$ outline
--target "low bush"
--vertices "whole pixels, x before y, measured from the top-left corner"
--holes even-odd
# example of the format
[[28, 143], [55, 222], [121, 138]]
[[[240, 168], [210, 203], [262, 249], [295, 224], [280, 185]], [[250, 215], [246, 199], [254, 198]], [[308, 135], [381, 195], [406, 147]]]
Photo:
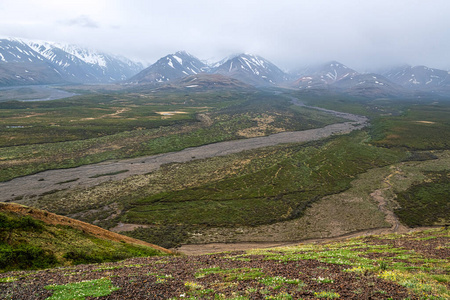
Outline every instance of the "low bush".
[[22, 244], [12, 246], [7, 244], [0, 244], [0, 269], [5, 271], [9, 270], [20, 269], [38, 269], [47, 268], [57, 265], [58, 261], [54, 254], [49, 252], [45, 251], [39, 247], [35, 246], [25, 243], [20, 243]]
[[133, 231], [127, 232], [120, 232], [122, 234], [166, 248], [175, 248], [181, 245], [181, 243], [185, 241], [188, 236], [188, 227], [181, 225], [170, 225], [166, 226], [153, 226], [148, 228], [140, 227]]
[[28, 216], [25, 216], [16, 218], [10, 217], [4, 213], [0, 213], [0, 232], [3, 231], [7, 231], [12, 229], [33, 230], [42, 230], [43, 228], [43, 223]]
[[443, 171], [441, 172], [428, 172], [429, 182], [414, 185], [407, 190], [397, 194], [397, 201], [400, 205], [400, 208], [396, 209], [395, 212], [402, 222], [412, 227], [420, 226], [441, 225], [450, 224], [450, 203], [449, 199], [450, 191], [450, 171]]

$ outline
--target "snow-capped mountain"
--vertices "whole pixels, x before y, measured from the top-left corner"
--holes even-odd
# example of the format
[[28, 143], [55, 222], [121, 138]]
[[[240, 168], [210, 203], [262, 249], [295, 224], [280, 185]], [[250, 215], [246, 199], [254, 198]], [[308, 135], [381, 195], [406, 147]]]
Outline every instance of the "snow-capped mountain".
[[336, 61], [334, 61], [315, 67], [309, 68], [305, 71], [303, 76], [302, 76], [293, 83], [293, 86], [301, 89], [320, 88], [324, 88], [331, 84], [346, 78], [354, 76], [360, 73]]
[[268, 86], [280, 84], [288, 80], [288, 76], [284, 72], [271, 62], [259, 56], [248, 54], [240, 54], [218, 63], [211, 70], [212, 73], [220, 74], [234, 78], [255, 86]]
[[310, 67], [304, 71], [302, 76], [290, 85], [301, 90], [318, 92], [327, 90], [334, 93], [343, 93], [349, 95], [358, 97], [377, 98], [411, 96], [411, 92], [381, 75], [372, 73], [368, 74], [362, 74], [336, 61], [333, 61], [317, 67]]
[[187, 76], [196, 74], [208, 71], [208, 66], [204, 63], [194, 56], [184, 51], [179, 51], [174, 54], [170, 54], [160, 59], [149, 67], [143, 70], [136, 75], [129, 79], [129, 82], [134, 83], [158, 83], [170, 81]]
[[197, 58], [183, 51], [179, 51], [174, 54], [167, 55], [128, 80], [131, 83], [161, 83], [171, 81], [191, 75], [202, 73], [209, 73], [218, 74], [237, 79], [245, 83], [257, 86], [275, 85], [284, 82], [288, 79], [287, 75], [276, 66], [270, 62], [258, 56], [247, 54], [240, 54], [224, 60], [215, 64], [211, 67], [206, 64]]
[[0, 84], [29, 84], [52, 83], [68, 82], [85, 83], [106, 83], [125, 79], [137, 73], [143, 68], [142, 64], [133, 62], [125, 58], [114, 56], [100, 52], [72, 45], [67, 45], [49, 42], [14, 39], [0, 39]]
[[331, 84], [333, 88], [342, 92], [353, 96], [375, 98], [384, 98], [408, 96], [413, 94], [401, 86], [393, 82], [381, 75], [372, 73], [366, 74], [360, 74], [356, 73], [356, 74], [345, 77]]
[[406, 66], [397, 67], [384, 73], [385, 76], [394, 82], [404, 87], [414, 90], [433, 92], [439, 93], [443, 91], [450, 91], [450, 72], [444, 70], [429, 68], [425, 66], [416, 66], [414, 67], [406, 65]]
[[0, 86], [36, 84], [57, 83], [62, 83], [64, 80], [60, 72], [44, 57], [32, 49], [26, 44], [21, 41], [1, 39], [0, 42]]

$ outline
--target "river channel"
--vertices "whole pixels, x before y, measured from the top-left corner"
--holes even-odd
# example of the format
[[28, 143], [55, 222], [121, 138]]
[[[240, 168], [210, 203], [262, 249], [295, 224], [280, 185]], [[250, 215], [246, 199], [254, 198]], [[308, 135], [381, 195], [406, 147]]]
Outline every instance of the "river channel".
[[[354, 130], [362, 129], [368, 125], [368, 119], [364, 116], [349, 114], [305, 105], [296, 98], [291, 98], [294, 104], [320, 110], [335, 116], [346, 118], [348, 122], [332, 124], [321, 128], [299, 131], [279, 133], [267, 136], [215, 143], [186, 149], [180, 151], [116, 161], [110, 161], [73, 168], [43, 171], [37, 174], [16, 178], [9, 181], [0, 183], [0, 201], [10, 201], [14, 199], [39, 195], [57, 189], [68, 189], [94, 186], [107, 181], [120, 180], [130, 176], [145, 174], [157, 170], [162, 165], [170, 163], [182, 163], [194, 160], [228, 155], [233, 153], [281, 144], [307, 142], [326, 138], [332, 135], [347, 134]], [[118, 172], [119, 174], [98, 177], [97, 174], [108, 174]]]

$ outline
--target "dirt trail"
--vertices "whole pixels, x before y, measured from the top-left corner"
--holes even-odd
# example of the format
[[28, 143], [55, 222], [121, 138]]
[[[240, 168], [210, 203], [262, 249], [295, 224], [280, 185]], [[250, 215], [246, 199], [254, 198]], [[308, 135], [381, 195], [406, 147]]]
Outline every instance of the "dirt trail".
[[296, 241], [298, 242], [279, 242], [277, 243], [273, 242], [263, 243], [265, 242], [257, 243], [216, 243], [206, 244], [184, 245], [178, 248], [172, 250], [187, 255], [201, 255], [211, 253], [216, 253], [228, 251], [242, 251], [254, 249], [259, 249], [279, 247], [292, 246], [303, 244], [325, 244], [331, 242], [340, 241], [363, 236], [376, 235], [395, 233], [404, 233], [425, 230], [437, 227], [421, 227], [409, 228], [404, 232], [394, 231], [390, 228], [379, 228], [353, 232], [338, 236], [326, 238], [311, 239]]
[[383, 191], [387, 190], [389, 188], [382, 188], [384, 189], [379, 189], [370, 194], [377, 203], [378, 201], [378, 207], [380, 211], [382, 211], [385, 215], [385, 221], [393, 226], [389, 229], [393, 233], [405, 233], [410, 231], [410, 228], [405, 226], [401, 224], [397, 217], [391, 209], [390, 211], [387, 207], [388, 202], [386, 200], [383, 196]]
[[[315, 129], [292, 132], [283, 132], [267, 136], [216, 143], [192, 148], [188, 148], [178, 152], [173, 152], [150, 156], [81, 166], [76, 168], [50, 170], [0, 183], [0, 201], [8, 202], [17, 199], [25, 199], [34, 197], [56, 190], [95, 186], [103, 182], [121, 180], [133, 175], [142, 175], [157, 170], [161, 165], [171, 163], [181, 163], [194, 160], [226, 155], [243, 151], [281, 144], [305, 142], [317, 140], [337, 134], [345, 134], [355, 130], [363, 128], [369, 124], [366, 117], [328, 110], [320, 109], [330, 114], [351, 120], [351, 122], [338, 123]], [[293, 104], [305, 106], [296, 99], [292, 98]]]
[[408, 228], [403, 232], [393, 230], [393, 228], [379, 228], [353, 232], [334, 237], [311, 239], [307, 239], [294, 242], [259, 242], [223, 243], [197, 244], [183, 245], [180, 247], [172, 250], [187, 255], [199, 255], [229, 251], [235, 251], [270, 248], [288, 246], [294, 246], [302, 244], [325, 244], [331, 242], [345, 240], [351, 238], [374, 235], [379, 235], [395, 233], [403, 233], [419, 231], [434, 228], [438, 228], [439, 226], [433, 227], [424, 227]]

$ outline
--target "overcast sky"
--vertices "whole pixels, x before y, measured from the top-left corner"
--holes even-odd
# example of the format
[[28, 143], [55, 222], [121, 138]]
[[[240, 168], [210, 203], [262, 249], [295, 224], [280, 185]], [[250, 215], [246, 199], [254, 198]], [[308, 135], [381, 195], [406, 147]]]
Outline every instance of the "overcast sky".
[[0, 36], [25, 38], [77, 44], [115, 54], [152, 63], [161, 57], [182, 49], [202, 59], [215, 61], [236, 53], [246, 52], [260, 55], [286, 70], [293, 69], [299, 66], [335, 60], [360, 71], [400, 63], [450, 69], [450, 0], [223, 0], [75, 0], [42, 0], [36, 1], [0, 0]]

